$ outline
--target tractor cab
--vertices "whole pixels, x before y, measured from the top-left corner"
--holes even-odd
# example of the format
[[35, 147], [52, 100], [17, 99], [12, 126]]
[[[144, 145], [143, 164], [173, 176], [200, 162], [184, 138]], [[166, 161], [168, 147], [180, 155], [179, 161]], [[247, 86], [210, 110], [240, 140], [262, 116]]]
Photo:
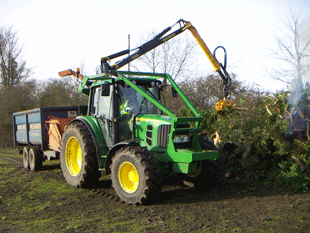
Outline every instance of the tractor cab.
[[[157, 115], [161, 115], [162, 111], [145, 97], [142, 95], [121, 79], [111, 79], [103, 81], [98, 80], [90, 87], [90, 101], [88, 115], [97, 118], [104, 135], [106, 135], [105, 140], [108, 148], [110, 148], [117, 143], [124, 141], [133, 140], [135, 137], [134, 133], [135, 121], [136, 118], [145, 114]], [[151, 96], [157, 101], [160, 101], [160, 91], [161, 81], [153, 77], [140, 78], [132, 77], [128, 78], [135, 86]]]

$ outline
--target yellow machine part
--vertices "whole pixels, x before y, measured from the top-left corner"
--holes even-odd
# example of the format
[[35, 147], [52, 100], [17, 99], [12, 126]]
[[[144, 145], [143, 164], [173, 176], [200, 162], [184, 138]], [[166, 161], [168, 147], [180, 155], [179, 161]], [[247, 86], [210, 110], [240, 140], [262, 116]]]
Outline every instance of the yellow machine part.
[[224, 116], [227, 111], [228, 110], [230, 110], [234, 109], [236, 104], [231, 101], [228, 99], [221, 99], [223, 100], [218, 101], [215, 106], [215, 110], [220, 114]]

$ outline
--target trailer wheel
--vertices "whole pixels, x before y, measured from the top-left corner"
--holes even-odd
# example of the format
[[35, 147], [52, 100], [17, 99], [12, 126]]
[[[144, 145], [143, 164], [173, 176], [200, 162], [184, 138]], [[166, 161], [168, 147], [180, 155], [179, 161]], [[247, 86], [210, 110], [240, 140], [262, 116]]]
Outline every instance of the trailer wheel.
[[68, 184], [75, 187], [88, 187], [98, 182], [101, 175], [99, 171], [99, 167], [96, 154], [95, 145], [91, 135], [87, 127], [83, 123], [79, 122], [69, 125], [63, 135], [61, 144], [60, 161], [63, 174]]
[[29, 151], [29, 166], [30, 170], [34, 172], [35, 171], [40, 170], [42, 167], [42, 155], [41, 151], [37, 148], [30, 148]]
[[152, 155], [150, 152], [143, 150], [139, 147], [124, 147], [116, 152], [116, 153], [112, 160], [111, 169], [111, 173], [112, 185], [117, 193], [121, 200], [129, 204], [145, 204], [152, 201], [157, 197], [161, 190], [161, 184], [162, 178], [159, 163]]
[[24, 147], [23, 150], [23, 165], [25, 169], [29, 169], [29, 149], [28, 147]]

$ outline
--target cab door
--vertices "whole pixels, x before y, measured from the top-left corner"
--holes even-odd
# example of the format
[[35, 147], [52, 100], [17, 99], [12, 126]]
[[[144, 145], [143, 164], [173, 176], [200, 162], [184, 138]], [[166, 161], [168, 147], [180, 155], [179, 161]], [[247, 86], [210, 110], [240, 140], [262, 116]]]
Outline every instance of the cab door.
[[102, 93], [103, 91], [102, 86], [97, 86], [92, 88], [91, 92], [92, 94], [90, 111], [90, 115], [98, 119], [102, 132], [106, 142], [107, 147], [110, 148], [115, 144], [113, 129], [114, 128], [112, 124], [114, 106], [113, 105], [113, 89], [111, 84], [109, 87], [110, 89], [110, 93], [112, 93], [108, 96], [103, 96]]

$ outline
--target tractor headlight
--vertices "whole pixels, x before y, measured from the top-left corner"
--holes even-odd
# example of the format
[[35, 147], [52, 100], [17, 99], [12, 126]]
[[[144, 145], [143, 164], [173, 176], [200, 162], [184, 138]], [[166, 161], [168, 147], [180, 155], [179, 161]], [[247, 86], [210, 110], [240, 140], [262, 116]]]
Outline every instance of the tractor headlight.
[[190, 135], [176, 135], [174, 138], [174, 143], [185, 143], [190, 142]]

